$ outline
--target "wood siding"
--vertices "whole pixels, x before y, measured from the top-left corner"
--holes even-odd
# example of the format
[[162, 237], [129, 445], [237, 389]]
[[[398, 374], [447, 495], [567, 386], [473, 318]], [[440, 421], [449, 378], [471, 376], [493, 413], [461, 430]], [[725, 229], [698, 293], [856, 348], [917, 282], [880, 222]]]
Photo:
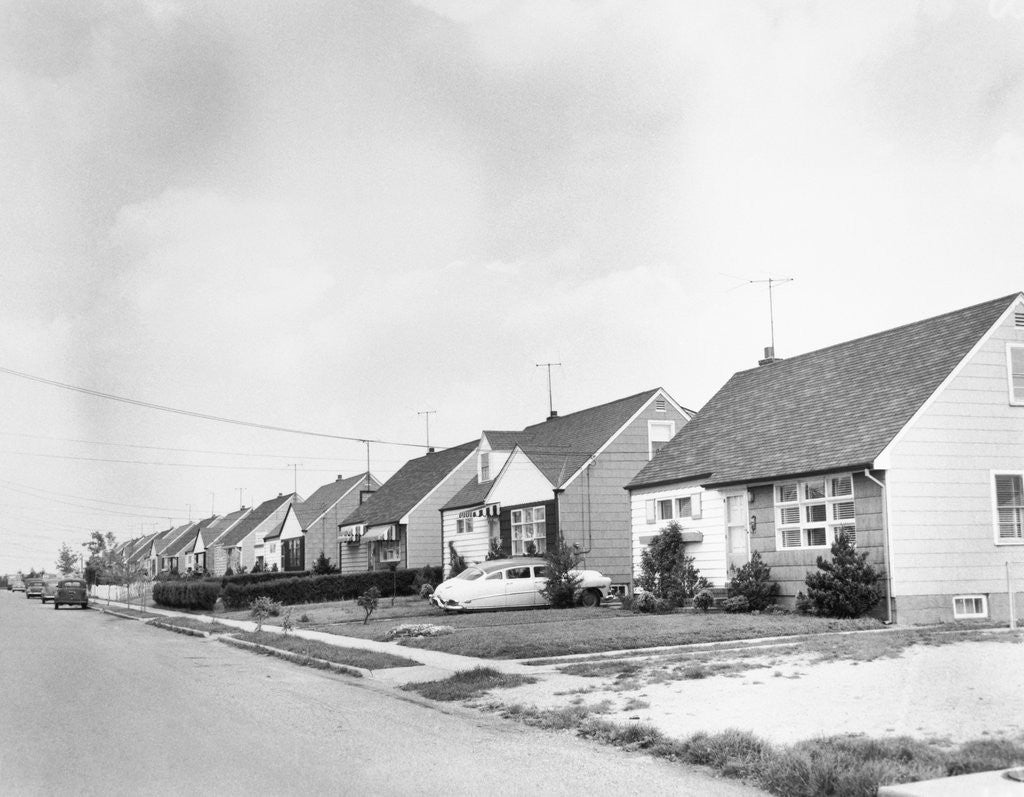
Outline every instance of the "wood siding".
[[1006, 346], [1010, 343], [1024, 344], [1024, 328], [1015, 327], [1012, 313], [992, 334], [952, 380], [905, 430], [891, 449], [887, 478], [892, 544], [893, 587], [899, 622], [923, 622], [952, 619], [952, 596], [982, 594], [989, 597], [990, 615], [1006, 617], [1006, 562], [1010, 562], [1018, 584], [1024, 581], [1024, 545], [996, 543], [992, 471], [1024, 471], [1024, 407], [1009, 405]]
[[[467, 564], [479, 563], [485, 559], [488, 551], [492, 534], [492, 525], [494, 521], [493, 536], [499, 536], [496, 521], [483, 517], [472, 518], [472, 531], [457, 533], [457, 521], [460, 510], [450, 510], [443, 513], [442, 528], [443, 551], [447, 552], [449, 548], [449, 542], [453, 544], [457, 553], [463, 557]], [[449, 558], [446, 554], [443, 561], [444, 577], [448, 578], [450, 567]]]
[[442, 548], [442, 527], [441, 508], [451, 500], [460, 489], [477, 473], [478, 461], [475, 453], [466, 458], [461, 464], [447, 475], [428, 496], [419, 503], [408, 516], [407, 533], [405, 540], [405, 555], [408, 568], [421, 568], [427, 565], [439, 566], [443, 564], [446, 558]]
[[[342, 568], [343, 572], [350, 572], [354, 570], [365, 570], [365, 558], [362, 568], [351, 568], [347, 571], [343, 569], [342, 555], [338, 548], [340, 523], [358, 507], [359, 503], [360, 490], [365, 490], [365, 479], [347, 493], [318, 519], [312, 522], [306, 531], [305, 556], [305, 570], [311, 570], [322, 551], [336, 567]], [[378, 489], [380, 483], [371, 476], [372, 489]]]
[[585, 552], [585, 567], [598, 570], [612, 579], [613, 584], [631, 584], [633, 564], [632, 521], [629, 493], [623, 488], [649, 460], [649, 421], [674, 421], [677, 435], [687, 420], [667, 402], [667, 411], [657, 412], [653, 400], [618, 434], [590, 466], [585, 469], [558, 497], [559, 525], [563, 539], [569, 544], [577, 543]]

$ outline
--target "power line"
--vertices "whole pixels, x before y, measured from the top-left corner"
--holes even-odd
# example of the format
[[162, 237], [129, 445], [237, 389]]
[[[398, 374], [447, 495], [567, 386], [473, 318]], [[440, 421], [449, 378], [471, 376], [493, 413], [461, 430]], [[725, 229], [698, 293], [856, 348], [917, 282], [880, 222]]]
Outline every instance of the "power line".
[[170, 511], [178, 511], [177, 507], [173, 509], [159, 506], [130, 504], [121, 502], [109, 501], [102, 499], [81, 496], [48, 490], [7, 480], [0, 479], [0, 484], [7, 485], [63, 498], [101, 503], [130, 508], [158, 510], [163, 512]]
[[0, 373], [56, 387], [127, 404], [206, 420], [266, 430], [363, 443], [371, 443], [419, 448], [425, 448], [423, 444], [390, 441], [332, 434], [239, 420], [190, 410], [166, 406], [61, 382], [0, 366]]
[[29, 491], [7, 486], [3, 488], [13, 492], [32, 497], [44, 501], [62, 504], [87, 510], [91, 512], [97, 512], [126, 517], [138, 517], [154, 519], [167, 517], [165, 515], [156, 515], [139, 513], [127, 512], [99, 507], [92, 507], [55, 498], [40, 496], [36, 495]]
[[[206, 469], [251, 470], [284, 470], [286, 466], [256, 466], [224, 465], [208, 463], [181, 463], [88, 457], [20, 451], [0, 451], [0, 454], [36, 457], [65, 460], [145, 465], [192, 468], [197, 470]], [[335, 473], [339, 468], [322, 469], [310, 469], [310, 472], [322, 472]]]

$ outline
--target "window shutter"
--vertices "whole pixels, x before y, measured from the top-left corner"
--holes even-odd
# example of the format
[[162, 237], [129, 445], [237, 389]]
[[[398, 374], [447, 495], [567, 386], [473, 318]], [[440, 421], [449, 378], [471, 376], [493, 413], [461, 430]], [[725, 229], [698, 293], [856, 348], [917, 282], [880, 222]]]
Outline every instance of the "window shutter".
[[696, 493], [691, 496], [691, 513], [690, 515], [691, 519], [700, 519], [702, 515], [701, 493]]
[[652, 524], [656, 523], [656, 503], [653, 499], [646, 501], [646, 524]]

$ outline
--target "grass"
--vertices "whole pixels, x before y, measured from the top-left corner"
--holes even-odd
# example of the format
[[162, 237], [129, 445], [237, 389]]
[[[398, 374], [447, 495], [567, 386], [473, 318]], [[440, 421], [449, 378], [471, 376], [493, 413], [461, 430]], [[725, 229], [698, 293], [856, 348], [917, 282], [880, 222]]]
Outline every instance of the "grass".
[[493, 689], [515, 687], [536, 682], [536, 678], [514, 674], [506, 674], [489, 667], [479, 667], [458, 673], [448, 678], [439, 680], [405, 684], [401, 688], [406, 691], [414, 691], [432, 700], [451, 702], [477, 697]]
[[235, 632], [238, 629], [216, 622], [206, 622], [189, 617], [157, 617], [150, 621], [149, 625], [183, 628], [192, 630], [208, 632], [214, 634]]
[[[334, 627], [352, 624], [363, 624], [364, 611], [353, 600], [311, 604], [297, 604], [292, 607], [303, 627], [343, 634], [348, 634], [347, 630], [339, 630]], [[372, 616], [371, 624], [380, 619], [393, 619], [398, 620], [407, 618], [437, 616], [440, 612], [427, 601], [416, 596], [397, 596], [393, 608], [390, 596], [382, 596], [378, 608]], [[217, 612], [218, 616], [234, 619], [246, 620], [250, 619], [250, 609], [241, 609], [221, 612]]]
[[291, 635], [274, 634], [266, 632], [245, 632], [236, 634], [237, 639], [248, 642], [278, 649], [337, 664], [373, 670], [397, 667], [419, 666], [415, 661], [389, 654], [353, 648], [345, 648], [314, 640], [310, 640]]
[[[584, 610], [575, 608], [448, 615], [442, 621], [455, 628], [455, 633], [442, 637], [404, 640], [405, 645], [484, 658], [503, 659], [537, 658], [665, 646], [698, 644], [760, 637], [789, 636], [881, 628], [879, 621], [871, 619], [842, 620], [796, 615], [749, 615], [680, 613], [664, 615], [638, 615], [618, 609]], [[367, 626], [322, 627], [318, 630], [382, 640], [391, 627], [400, 624], [400, 620], [375, 619]]]
[[545, 711], [531, 707], [494, 705], [504, 715], [536, 727], [576, 731], [577, 735], [629, 750], [643, 750], [652, 755], [685, 764], [709, 766], [728, 778], [741, 778], [772, 793], [789, 797], [815, 797], [826, 794], [838, 797], [873, 797], [880, 786], [1005, 768], [1024, 764], [1024, 743], [1005, 739], [979, 740], [952, 747], [903, 737], [876, 739], [864, 736], [838, 736], [821, 738], [792, 745], [774, 745], [746, 731], [729, 730], [714, 734], [699, 733], [682, 740], [672, 739], [651, 725], [636, 722], [625, 725], [596, 718], [586, 706], [579, 705]]

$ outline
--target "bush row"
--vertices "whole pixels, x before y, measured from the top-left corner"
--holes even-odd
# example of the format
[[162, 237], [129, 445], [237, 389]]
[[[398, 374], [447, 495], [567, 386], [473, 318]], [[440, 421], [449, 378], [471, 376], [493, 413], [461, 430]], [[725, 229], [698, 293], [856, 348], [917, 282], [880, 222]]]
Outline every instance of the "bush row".
[[241, 585], [291, 578], [304, 577], [311, 575], [309, 571], [270, 571], [266, 572], [249, 573], [227, 576], [222, 576], [219, 580], [222, 587], [226, 586], [230, 583]]
[[220, 593], [220, 586], [215, 582], [189, 580], [191, 581], [172, 581], [154, 582], [152, 591], [153, 599], [156, 604], [170, 608], [195, 609], [212, 610]]
[[264, 596], [286, 605], [354, 599], [374, 586], [384, 595], [391, 595], [393, 587], [398, 595], [416, 595], [425, 575], [435, 582], [441, 580], [441, 567], [418, 569], [403, 569], [342, 575], [338, 574], [279, 579], [273, 581], [242, 584], [231, 581], [225, 585], [221, 594], [225, 608], [231, 610], [248, 608], [257, 597]]

